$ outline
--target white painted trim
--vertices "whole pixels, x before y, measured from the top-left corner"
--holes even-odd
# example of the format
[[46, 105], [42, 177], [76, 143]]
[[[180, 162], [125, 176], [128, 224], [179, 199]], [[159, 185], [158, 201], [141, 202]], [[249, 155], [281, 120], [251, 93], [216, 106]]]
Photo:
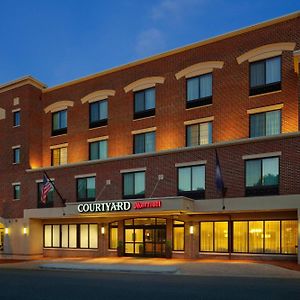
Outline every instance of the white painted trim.
[[273, 105], [261, 107], [256, 108], [247, 110], [247, 114], [254, 114], [263, 112], [267, 112], [271, 111], [278, 110], [282, 109], [284, 106], [284, 104], [275, 104], [277, 105]]
[[202, 123], [210, 122], [214, 120], [214, 116], [210, 116], [210, 117], [201, 118], [199, 119], [189, 120], [184, 122], [184, 125], [190, 125]]
[[207, 160], [202, 160], [200, 161], [185, 162], [181, 163], [175, 163], [175, 167], [177, 168], [178, 167], [184, 167], [188, 166], [201, 165], [205, 165], [207, 162]]
[[109, 139], [109, 136], [100, 136], [102, 137], [98, 137], [87, 139], [88, 144], [89, 143], [98, 141], [107, 140]]
[[21, 185], [21, 182], [15, 182], [11, 184], [12, 186]]
[[151, 128], [147, 128], [138, 130], [131, 131], [131, 134], [136, 135], [134, 134], [139, 134], [143, 133], [152, 132], [157, 130], [157, 127], [149, 127]]
[[13, 108], [12, 113], [17, 112], [22, 110], [19, 108], [15, 109], [14, 110]]
[[[34, 181], [37, 183], [42, 183], [43, 181], [43, 179], [38, 179]], [[53, 182], [56, 180], [54, 178], [50, 178], [50, 181]]]
[[68, 147], [68, 143], [64, 143], [56, 145], [51, 145], [50, 148], [51, 150], [54, 149]]
[[282, 154], [282, 152], [280, 151], [276, 152], [260, 153], [259, 154], [243, 155], [242, 158], [244, 160], [254, 159], [259, 158], [266, 158], [270, 157], [281, 156]]
[[80, 178], [95, 177], [96, 177], [96, 173], [88, 173], [90, 174], [85, 174], [75, 175], [74, 177], [75, 179]]
[[124, 169], [120, 170], [120, 173], [130, 173], [135, 172], [146, 171], [146, 167], [142, 167], [140, 168], [126, 169]]
[[16, 149], [21, 148], [21, 145], [16, 145], [11, 147], [12, 149]]

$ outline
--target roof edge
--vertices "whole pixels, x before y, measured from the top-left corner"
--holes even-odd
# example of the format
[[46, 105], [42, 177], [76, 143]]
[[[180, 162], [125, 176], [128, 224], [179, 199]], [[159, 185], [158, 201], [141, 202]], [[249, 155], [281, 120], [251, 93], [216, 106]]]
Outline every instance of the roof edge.
[[206, 45], [215, 42], [229, 38], [248, 32], [279, 23], [300, 17], [300, 11], [298, 11], [258, 23], [245, 27], [232, 31], [203, 40], [190, 44], [170, 50], [141, 59], [130, 62], [119, 66], [104, 70], [100, 72], [89, 75], [82, 77], [51, 87], [44, 89], [43, 93], [51, 92], [51, 91], [75, 84], [92, 79], [132, 67], [145, 63], [157, 60], [158, 59], [169, 56], [189, 50], [197, 47]]

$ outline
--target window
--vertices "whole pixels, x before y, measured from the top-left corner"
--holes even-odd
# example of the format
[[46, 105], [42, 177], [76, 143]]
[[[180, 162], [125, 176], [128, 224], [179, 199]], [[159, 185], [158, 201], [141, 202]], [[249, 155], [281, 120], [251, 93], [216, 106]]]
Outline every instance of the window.
[[60, 165], [67, 164], [67, 147], [62, 147], [60, 148], [56, 148], [51, 150], [51, 164], [52, 166], [56, 166]]
[[141, 172], [137, 172], [127, 173], [123, 174], [123, 197], [124, 199], [133, 198], [140, 198], [145, 196], [145, 172], [143, 171]]
[[200, 222], [200, 251], [207, 252], [228, 252], [228, 222], [224, 222], [220, 221], [221, 222]]
[[13, 163], [15, 164], [19, 164], [20, 162], [20, 148], [18, 147], [14, 148], [13, 149]]
[[281, 112], [280, 110], [277, 110], [273, 111], [255, 114], [250, 115], [250, 137], [254, 137], [265, 136], [280, 134], [281, 132]]
[[44, 248], [70, 248], [93, 249], [98, 249], [98, 224], [59, 224], [57, 225], [44, 225]]
[[[43, 182], [38, 182], [37, 185], [37, 207], [40, 208], [44, 208], [53, 207], [53, 198], [54, 192], [53, 187], [48, 193], [46, 199], [46, 203], [41, 202], [41, 193], [43, 185]], [[52, 182], [53, 184], [53, 181]]]
[[134, 152], [135, 154], [149, 152], [154, 152], [155, 150], [155, 145], [156, 133], [154, 132], [147, 132], [149, 133], [135, 134], [134, 137]]
[[196, 165], [198, 166], [182, 167], [178, 168], [178, 195], [185, 196], [195, 199], [204, 199], [205, 197], [205, 166], [203, 165]]
[[109, 224], [109, 249], [117, 249], [118, 243], [118, 222], [114, 222]]
[[95, 102], [89, 104], [90, 114], [89, 127], [92, 128], [98, 127], [102, 126], [107, 125], [108, 113], [108, 101], [106, 100], [103, 100]]
[[95, 201], [96, 194], [95, 183], [95, 177], [88, 177], [84, 178], [78, 178], [77, 181], [77, 201], [81, 202], [82, 201]]
[[63, 110], [61, 111], [60, 111], [52, 113], [52, 136], [63, 134], [67, 133], [67, 110]]
[[186, 146], [194, 146], [198, 145], [211, 144], [212, 142], [212, 123], [210, 122], [206, 122], [208, 123], [203, 123], [192, 125], [187, 126], [186, 129]]
[[155, 100], [156, 102], [155, 88], [151, 88], [140, 91], [134, 93], [134, 119], [136, 119], [150, 116], [155, 115]]
[[276, 91], [281, 89], [281, 57], [280, 56], [276, 57], [250, 63], [250, 95], [255, 95], [268, 92]]
[[210, 74], [205, 74], [200, 76], [187, 79], [187, 100], [186, 107], [189, 108], [203, 105], [207, 105], [212, 103], [212, 73], [208, 73]]
[[20, 111], [17, 111], [13, 112], [13, 126], [15, 127], [20, 126]]
[[13, 199], [15, 200], [19, 200], [20, 198], [20, 191], [21, 187], [20, 184], [14, 184], [13, 187]]
[[102, 140], [100, 141], [90, 142], [89, 145], [89, 159], [92, 160], [103, 159], [107, 158], [107, 151], [108, 153], [107, 146], [107, 140]]
[[175, 220], [173, 223], [173, 250], [176, 251], [184, 251], [184, 222]]
[[246, 196], [272, 195], [279, 193], [279, 157], [272, 157], [270, 158], [259, 159], [247, 160], [246, 163]]

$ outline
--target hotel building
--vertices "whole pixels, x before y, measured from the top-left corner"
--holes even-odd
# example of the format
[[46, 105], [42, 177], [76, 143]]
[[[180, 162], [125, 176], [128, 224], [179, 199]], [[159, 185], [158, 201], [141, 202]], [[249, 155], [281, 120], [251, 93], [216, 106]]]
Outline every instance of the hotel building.
[[[300, 238], [300, 151], [299, 108], [300, 12], [292, 14], [232, 32], [49, 88], [31, 75], [0, 85], [0, 136], [2, 141], [0, 161], [0, 183], [1, 189], [0, 212], [0, 253], [59, 257], [82, 256], [92, 257], [115, 256], [184, 257], [188, 258], [217, 257], [300, 260], [298, 245]], [[41, 189], [45, 171], [62, 197], [54, 190], [48, 193], [46, 203], [41, 203]], [[218, 191], [215, 184], [217, 154], [225, 187], [223, 194]]]

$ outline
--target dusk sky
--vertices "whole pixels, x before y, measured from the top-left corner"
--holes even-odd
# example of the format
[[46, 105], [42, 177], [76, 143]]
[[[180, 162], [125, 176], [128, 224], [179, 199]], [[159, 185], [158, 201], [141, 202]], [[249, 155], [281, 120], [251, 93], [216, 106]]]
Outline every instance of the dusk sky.
[[49, 86], [58, 84], [91, 74], [145, 57], [202, 40], [237, 29], [296, 11], [300, 9], [300, 0], [251, 0], [154, 0], [150, 1], [142, 0], [106, 1], [98, 0], [25, 0], [2, 0], [0, 11], [0, 32], [1, 36], [0, 57], [0, 84], [27, 75], [32, 75]]

